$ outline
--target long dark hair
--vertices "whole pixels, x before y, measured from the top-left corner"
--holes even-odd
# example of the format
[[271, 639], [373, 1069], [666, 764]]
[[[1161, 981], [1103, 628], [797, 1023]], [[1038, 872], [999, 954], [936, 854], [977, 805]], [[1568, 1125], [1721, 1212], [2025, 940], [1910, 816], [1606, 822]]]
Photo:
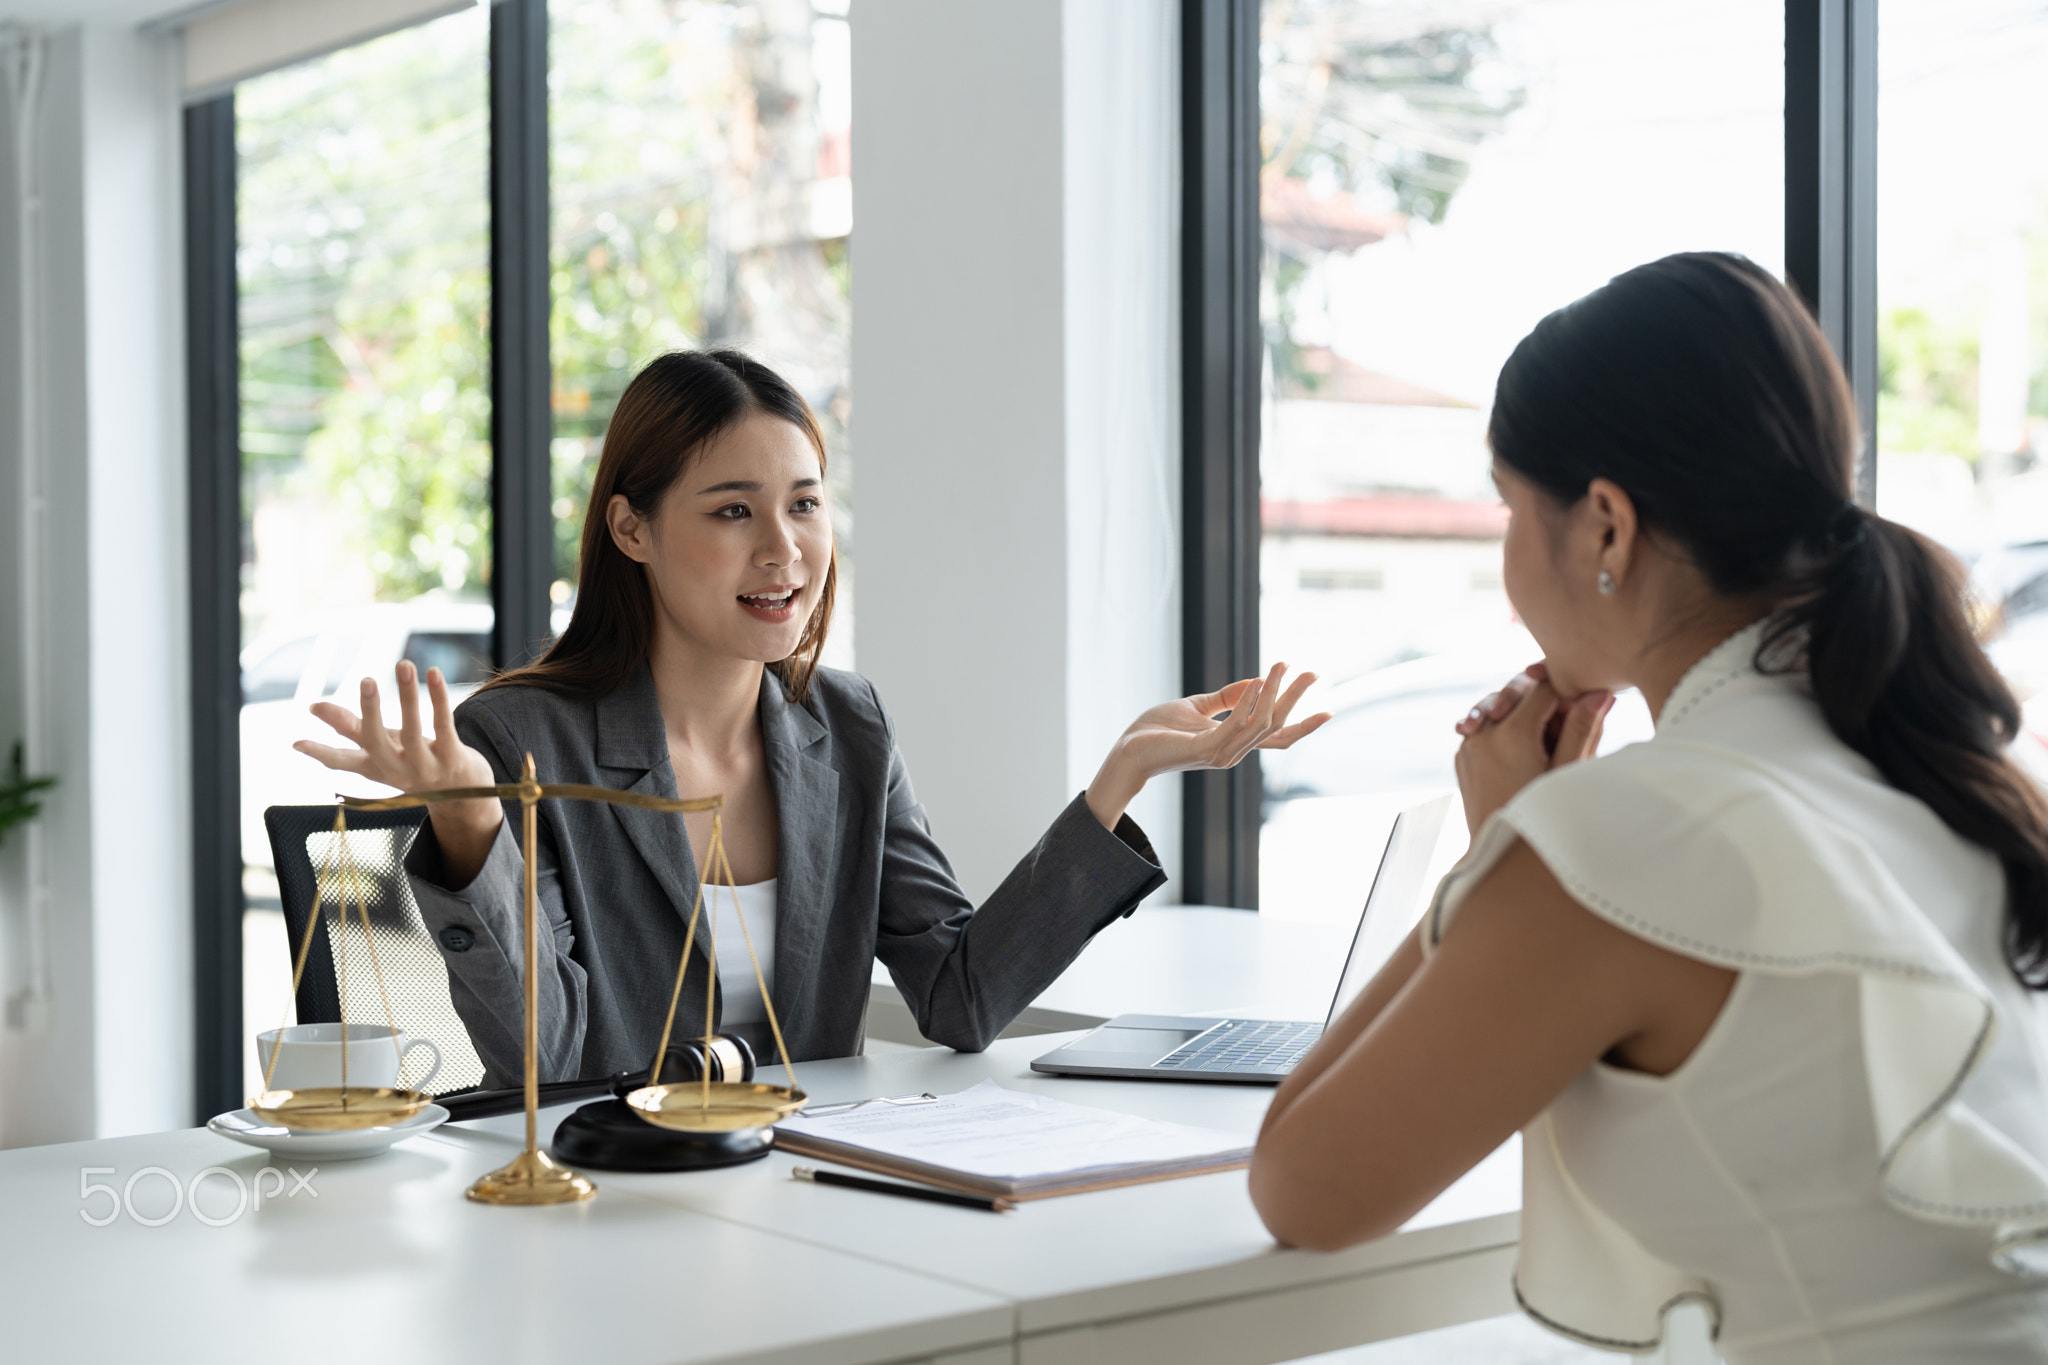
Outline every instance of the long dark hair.
[[1889, 784], [1921, 800], [1956, 834], [1998, 855], [2006, 874], [2005, 953], [2014, 973], [2031, 988], [2048, 989], [2048, 803], [2006, 754], [2021, 727], [2019, 706], [1975, 639], [1967, 610], [1964, 573], [1952, 556], [1918, 533], [1862, 510], [1853, 500], [1858, 434], [1850, 390], [1825, 340], [1801, 304], [1767, 272], [1737, 255], [1689, 252], [1640, 266], [1543, 320], [1519, 345], [1500, 374], [1488, 438], [1497, 459], [1568, 507], [1599, 477], [1611, 479], [1633, 498], [1642, 526], [1689, 556], [1718, 594], [1764, 601], [1779, 610], [1757, 658], [1762, 667], [1789, 656], [1809, 674], [1813, 693], [1833, 733], [1872, 762]]
[[[582, 530], [579, 595], [568, 627], [537, 662], [501, 674], [484, 686], [531, 685], [566, 696], [591, 699], [610, 694], [647, 659], [653, 636], [654, 604], [645, 569], [618, 549], [609, 530], [607, 508], [613, 495], [623, 495], [638, 517], [651, 519], [664, 495], [706, 445], [751, 413], [764, 413], [787, 421], [802, 431], [816, 451], [822, 472], [826, 457], [820, 424], [802, 396], [774, 371], [736, 350], [667, 353], [646, 365], [624, 390], [605, 433]], [[836, 558], [827, 566], [819, 598], [792, 655], [769, 665], [793, 702], [805, 700], [829, 627], [836, 590]]]

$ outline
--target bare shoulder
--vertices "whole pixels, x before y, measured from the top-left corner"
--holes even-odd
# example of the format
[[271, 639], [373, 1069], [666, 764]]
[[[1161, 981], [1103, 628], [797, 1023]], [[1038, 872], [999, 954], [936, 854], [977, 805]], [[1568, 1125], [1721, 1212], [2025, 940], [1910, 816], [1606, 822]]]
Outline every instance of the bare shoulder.
[[1528, 842], [1518, 839], [1468, 894], [1445, 929], [1439, 952], [1457, 942], [1466, 951], [1512, 944], [1541, 958], [1580, 959], [1586, 954], [1631, 956], [1636, 947], [1674, 957], [1599, 917], [1570, 895]]
[[1528, 842], [1518, 841], [1469, 895], [1445, 931], [1437, 952], [1455, 970], [1513, 970], [1539, 975], [1568, 990], [1598, 993], [1581, 1007], [1615, 1035], [1608, 1060], [1653, 1074], [1666, 1074], [1682, 1063], [1711, 1025], [1732, 988], [1738, 973], [1650, 942], [1602, 917], [1570, 895]]

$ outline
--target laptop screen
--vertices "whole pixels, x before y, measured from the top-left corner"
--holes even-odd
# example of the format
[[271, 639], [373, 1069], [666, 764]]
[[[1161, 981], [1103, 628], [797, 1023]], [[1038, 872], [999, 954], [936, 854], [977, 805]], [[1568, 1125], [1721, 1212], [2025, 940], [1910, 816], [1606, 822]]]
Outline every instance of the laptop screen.
[[[1453, 798], [1447, 794], [1403, 811], [1395, 821], [1351, 945], [1325, 1024], [1332, 1024], [1359, 995], [1424, 909], [1422, 898], [1428, 890], [1425, 883]], [[1378, 940], [1383, 951], [1367, 950], [1368, 939]], [[1395, 935], [1390, 943], [1385, 933], [1371, 933], [1377, 926]]]

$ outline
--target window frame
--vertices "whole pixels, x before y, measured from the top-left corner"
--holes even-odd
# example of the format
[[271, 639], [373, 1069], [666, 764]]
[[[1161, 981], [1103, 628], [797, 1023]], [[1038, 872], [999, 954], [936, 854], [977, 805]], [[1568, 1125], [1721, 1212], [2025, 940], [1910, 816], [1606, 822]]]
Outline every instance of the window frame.
[[194, 1095], [198, 1121], [241, 1104], [242, 866], [239, 831], [240, 577], [239, 320], [235, 225], [236, 167], [234, 98], [232, 91], [187, 107], [184, 114], [189, 453], [188, 520], [191, 605], [189, 674], [192, 734], [190, 787], [193, 848], [194, 970]]
[[[1258, 59], [1260, 0], [1182, 0], [1182, 92], [1181, 361], [1183, 568], [1182, 673], [1186, 693], [1205, 693], [1259, 672], [1260, 415]], [[1232, 770], [1189, 772], [1183, 779], [1182, 899], [1188, 903], [1256, 909], [1263, 788], [1256, 751]]]
[[554, 577], [550, 455], [553, 426], [550, 342], [550, 236], [547, 0], [501, 0], [492, 8], [490, 33], [491, 359], [493, 466], [493, 665], [508, 668], [534, 659], [550, 639], [550, 587]]
[[[1260, 0], [1182, 0], [1182, 100], [1183, 668], [1186, 690], [1198, 693], [1259, 672], [1259, 385], [1260, 381], [1258, 156]], [[1785, 240], [1787, 281], [1812, 310], [1850, 377], [1862, 434], [1857, 500], [1874, 508], [1876, 492], [1874, 441], [1877, 396], [1876, 183], [1878, 0], [1785, 0]], [[1255, 754], [1231, 773], [1189, 773], [1184, 790], [1184, 899], [1191, 903], [1258, 909], [1258, 853], [1263, 797]]]
[[1857, 479], [1857, 501], [1874, 510], [1876, 491], [1875, 437], [1878, 379], [1876, 226], [1878, 0], [1787, 0], [1785, 30], [1786, 84], [1785, 124], [1786, 280], [1812, 310], [1851, 381], [1862, 442]]

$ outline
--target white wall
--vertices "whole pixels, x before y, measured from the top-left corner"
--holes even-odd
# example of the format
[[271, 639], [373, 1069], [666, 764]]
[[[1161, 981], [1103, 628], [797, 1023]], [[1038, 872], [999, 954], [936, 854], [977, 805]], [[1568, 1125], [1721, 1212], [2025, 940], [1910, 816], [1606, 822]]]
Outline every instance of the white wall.
[[[931, 0], [862, 0], [853, 27], [855, 195], [853, 344], [860, 474], [854, 494], [859, 575], [857, 660], [890, 705], [917, 789], [969, 895], [983, 897], [1092, 775], [1109, 743], [1139, 710], [1178, 692], [1177, 435], [1175, 428], [1173, 6], [1166, 0], [1022, 5]], [[1178, 867], [1179, 783], [1165, 779], [1132, 808], [1173, 871]]]
[[81, 526], [89, 547], [97, 1132], [104, 1134], [151, 1131], [188, 1122], [193, 1093], [191, 867], [187, 538], [181, 124], [175, 43], [111, 25], [85, 29], [86, 343], [90, 497]]
[[190, 832], [186, 811], [187, 659], [178, 107], [173, 52], [166, 41], [111, 22], [51, 30], [40, 112], [42, 247], [37, 263], [42, 462], [46, 475], [43, 629], [32, 639], [21, 611], [20, 287], [11, 111], [0, 103], [9, 171], [0, 181], [1, 374], [9, 400], [0, 436], [0, 595], [9, 605], [0, 619], [0, 752], [25, 732], [23, 669], [38, 666], [43, 683], [42, 767], [61, 778], [41, 817], [50, 860], [49, 996], [41, 1009], [19, 1007], [36, 955], [26, 930], [25, 836], [19, 828], [0, 851], [0, 993], [16, 1004], [0, 1027], [0, 1146], [142, 1131], [189, 1124], [192, 1087]]
[[[8, 711], [0, 723], [0, 748], [29, 736], [25, 683], [34, 669], [44, 698], [39, 742], [30, 741], [31, 763], [61, 780], [43, 799], [42, 834], [48, 870], [48, 908], [41, 934], [29, 924], [28, 830], [18, 825], [0, 849], [5, 869], [5, 958], [0, 967], [0, 1142], [13, 1145], [92, 1135], [95, 1106], [92, 1060], [91, 807], [89, 710], [85, 690], [74, 684], [89, 674], [87, 556], [85, 541], [67, 534], [87, 496], [85, 458], [82, 35], [73, 29], [60, 33], [46, 48], [34, 150], [42, 202], [38, 282], [30, 333], [41, 342], [37, 395], [45, 517], [39, 641], [26, 638], [33, 625], [16, 609], [8, 642]], [[16, 135], [11, 108], [0, 106], [7, 123], [9, 175], [0, 185], [7, 249], [0, 266], [8, 281], [8, 313], [0, 344], [10, 401], [0, 434], [6, 469], [0, 481], [0, 525], [11, 553], [0, 557], [9, 605], [17, 608], [23, 595], [23, 474], [20, 225], [14, 158]], [[39, 968], [48, 988], [47, 1009], [30, 1003]]]
[[[1141, 709], [1181, 693], [1180, 571], [1178, 6], [1170, 0], [1064, 0], [1064, 179], [1067, 606], [1067, 768], [1070, 787], [1085, 786], [1111, 744]], [[1180, 869], [1181, 778], [1155, 781], [1131, 808], [1172, 875]], [[1170, 885], [1159, 898], [1181, 899]]]

